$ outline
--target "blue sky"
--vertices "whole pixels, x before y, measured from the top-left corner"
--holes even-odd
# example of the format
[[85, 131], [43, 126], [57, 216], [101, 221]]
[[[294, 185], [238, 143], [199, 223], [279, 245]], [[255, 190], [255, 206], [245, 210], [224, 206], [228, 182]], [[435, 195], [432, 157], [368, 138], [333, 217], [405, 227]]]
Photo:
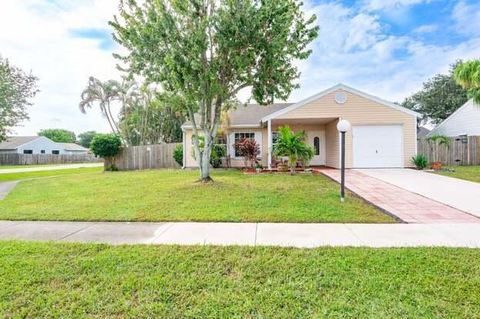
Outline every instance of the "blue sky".
[[[420, 88], [423, 81], [437, 73], [447, 72], [449, 65], [459, 59], [480, 58], [480, 1], [469, 0], [453, 1], [429, 0], [382, 0], [342, 1], [304, 0], [306, 15], [316, 14], [320, 32], [318, 39], [311, 45], [313, 53], [309, 60], [297, 63], [302, 73], [299, 82], [302, 87], [293, 93], [288, 101], [297, 101], [335, 84], [341, 82], [391, 101], [400, 101]], [[78, 109], [79, 97], [91, 74], [103, 80], [120, 77], [111, 53], [121, 50], [112, 39], [108, 22], [117, 11], [118, 0], [3, 0], [0, 15], [0, 55], [8, 58], [15, 64], [38, 75], [41, 92], [30, 110], [31, 119], [15, 130], [19, 134], [35, 134], [42, 128], [57, 127], [71, 129], [78, 133], [88, 130], [108, 131], [108, 126], [96, 109], [83, 116]], [[249, 91], [241, 92], [240, 99], [247, 99]]]

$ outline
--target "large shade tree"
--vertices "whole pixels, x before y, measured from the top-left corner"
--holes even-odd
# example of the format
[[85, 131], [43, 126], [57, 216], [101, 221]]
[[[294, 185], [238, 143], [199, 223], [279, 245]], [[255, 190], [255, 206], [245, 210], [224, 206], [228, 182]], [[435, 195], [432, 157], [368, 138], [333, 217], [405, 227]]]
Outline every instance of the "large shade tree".
[[[221, 115], [232, 103], [239, 91], [246, 88], [250, 89], [253, 97], [260, 104], [270, 104], [276, 99], [287, 99], [294, 88], [299, 87], [294, 81], [300, 75], [293, 61], [307, 58], [311, 52], [306, 46], [318, 35], [318, 27], [314, 25], [315, 16], [305, 17], [298, 0], [277, 0], [273, 1], [251, 0], [148, 0], [144, 1], [122, 0], [120, 4], [120, 14], [110, 23], [114, 29], [114, 38], [128, 50], [127, 55], [115, 55], [124, 62], [129, 73], [142, 76], [150, 82], [160, 83], [166, 95], [172, 97], [171, 105], [177, 110], [184, 112], [193, 125], [194, 135], [193, 143], [199, 168], [201, 181], [211, 181], [209, 164], [215, 137], [219, 128]], [[199, 147], [199, 136], [204, 139], [204, 148]]]
[[3, 59], [0, 55], [0, 141], [5, 140], [12, 127], [14, 127], [22, 121], [28, 119], [27, 107], [32, 105], [31, 100], [36, 94], [38, 91], [36, 83], [38, 79], [34, 76], [32, 74], [26, 73], [19, 68], [13, 65], [6, 59]]
[[76, 141], [76, 136], [74, 132], [64, 129], [42, 129], [37, 135], [46, 137], [55, 142], [64, 143], [75, 143]]
[[480, 104], [480, 60], [470, 60], [472, 61], [467, 61], [456, 66], [454, 73], [455, 79], [462, 87], [468, 90], [469, 97], [473, 99], [477, 104]]
[[402, 106], [415, 110], [423, 115], [422, 119], [424, 122], [431, 121], [435, 124], [439, 123], [448, 117], [468, 100], [467, 91], [455, 81], [453, 71], [458, 63], [452, 65], [448, 74], [438, 74], [424, 82], [422, 90], [417, 92], [403, 101]]

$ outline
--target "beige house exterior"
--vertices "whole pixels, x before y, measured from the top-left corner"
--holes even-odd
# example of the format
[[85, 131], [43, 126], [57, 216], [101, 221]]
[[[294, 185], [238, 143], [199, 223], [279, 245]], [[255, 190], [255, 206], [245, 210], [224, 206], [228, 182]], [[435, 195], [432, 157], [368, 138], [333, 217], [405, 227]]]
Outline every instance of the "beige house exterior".
[[[259, 160], [264, 167], [273, 168], [274, 162], [272, 153], [274, 145], [276, 130], [281, 126], [287, 125], [294, 131], [305, 131], [307, 135], [307, 142], [313, 146], [316, 154], [309, 165], [340, 168], [340, 135], [336, 127], [339, 120], [344, 119], [349, 121], [352, 127], [346, 134], [346, 168], [368, 168], [411, 167], [410, 158], [416, 154], [417, 132], [417, 118], [421, 114], [342, 84], [338, 84], [300, 102], [292, 104], [277, 104], [270, 106], [260, 106], [256, 105], [240, 106], [229, 114], [230, 123], [225, 133], [228, 157], [232, 167], [244, 167], [244, 159], [235, 155], [234, 144], [236, 139], [253, 137], [260, 146], [261, 152]], [[189, 168], [198, 167], [193, 155], [192, 135], [194, 134], [190, 123], [185, 123], [182, 127], [184, 134], [184, 166]]]

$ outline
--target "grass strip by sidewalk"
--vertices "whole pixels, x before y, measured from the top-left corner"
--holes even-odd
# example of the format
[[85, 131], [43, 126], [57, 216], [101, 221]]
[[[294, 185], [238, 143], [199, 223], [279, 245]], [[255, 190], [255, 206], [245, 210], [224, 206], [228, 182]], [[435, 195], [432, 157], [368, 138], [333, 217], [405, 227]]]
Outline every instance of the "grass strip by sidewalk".
[[480, 250], [439, 248], [371, 249], [363, 248], [322, 248], [309, 250], [265, 247], [157, 246], [120, 246], [15, 242], [0, 242], [0, 317], [60, 318], [280, 318], [480, 318]]

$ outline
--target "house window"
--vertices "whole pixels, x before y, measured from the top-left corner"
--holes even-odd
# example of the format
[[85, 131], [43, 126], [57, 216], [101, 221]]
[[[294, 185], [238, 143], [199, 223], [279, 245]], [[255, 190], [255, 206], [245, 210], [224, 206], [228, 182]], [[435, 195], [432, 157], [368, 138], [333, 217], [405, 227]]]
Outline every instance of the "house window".
[[59, 150], [52, 150], [52, 154], [57, 155], [59, 155], [60, 154]]
[[23, 154], [33, 154], [33, 150], [23, 150]]
[[41, 154], [45, 154], [45, 150], [41, 150]]
[[[240, 141], [246, 139], [255, 140], [255, 133], [253, 132], [239, 132], [234, 134], [234, 145], [235, 145]], [[240, 157], [241, 155], [237, 153], [237, 151], [235, 148], [235, 157]]]
[[320, 155], [320, 142], [319, 137], [314, 137], [314, 155]]

